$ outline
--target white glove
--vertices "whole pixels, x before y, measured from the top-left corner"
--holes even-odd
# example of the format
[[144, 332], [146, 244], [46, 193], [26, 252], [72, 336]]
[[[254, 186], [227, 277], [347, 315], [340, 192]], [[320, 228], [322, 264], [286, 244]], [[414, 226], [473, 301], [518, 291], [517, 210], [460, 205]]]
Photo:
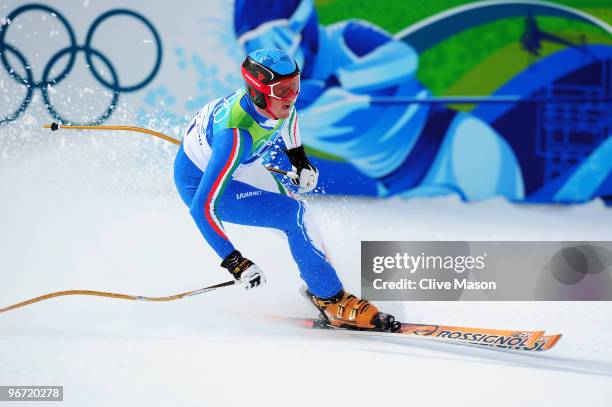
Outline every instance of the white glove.
[[241, 286], [243, 289], [247, 290], [265, 285], [266, 281], [265, 275], [261, 269], [249, 259], [243, 257], [239, 251], [235, 250], [225, 258], [221, 264], [221, 266], [227, 269], [234, 278], [237, 284]]
[[318, 180], [319, 173], [317, 169], [309, 165], [303, 168], [298, 172], [296, 168], [292, 167], [293, 172], [297, 174], [297, 178], [292, 178], [292, 184], [299, 186], [298, 193], [307, 193], [311, 191], [316, 187]]
[[243, 289], [248, 290], [250, 289], [264, 286], [266, 282], [266, 278], [264, 273], [262, 269], [257, 266], [256, 264], [252, 264], [245, 270], [241, 274], [240, 279], [236, 280], [237, 282]]

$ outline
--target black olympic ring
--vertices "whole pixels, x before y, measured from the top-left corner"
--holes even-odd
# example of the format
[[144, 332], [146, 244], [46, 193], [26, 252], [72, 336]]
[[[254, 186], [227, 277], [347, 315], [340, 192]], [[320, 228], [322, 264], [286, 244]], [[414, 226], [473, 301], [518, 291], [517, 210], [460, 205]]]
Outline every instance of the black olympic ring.
[[[85, 45], [78, 46], [74, 31], [64, 16], [56, 10], [48, 6], [37, 4], [29, 4], [18, 8], [11, 12], [6, 18], [9, 23], [0, 27], [0, 59], [4, 67], [11, 77], [27, 89], [25, 98], [16, 111], [0, 119], [0, 125], [13, 121], [22, 115], [30, 104], [34, 89], [40, 88], [47, 111], [53, 118], [62, 123], [93, 125], [102, 123], [111, 116], [117, 105], [120, 92], [134, 92], [148, 85], [154, 78], [160, 69], [162, 57], [162, 48], [160, 36], [152, 24], [143, 16], [133, 11], [126, 9], [114, 9], [104, 13], [94, 20], [86, 35]], [[154, 36], [157, 54], [155, 63], [152, 70], [141, 82], [128, 86], [121, 86], [116, 70], [107, 57], [97, 50], [90, 47], [96, 29], [104, 20], [117, 15], [124, 15], [132, 17], [142, 22]], [[44, 68], [41, 80], [36, 82], [31, 71], [31, 67], [23, 54], [11, 45], [5, 43], [5, 36], [11, 21], [21, 14], [33, 10], [38, 10], [47, 12], [58, 19], [62, 23], [69, 35], [70, 45], [53, 55]], [[74, 65], [78, 52], [84, 52], [89, 70], [99, 83], [114, 93], [110, 104], [105, 113], [92, 122], [86, 123], [76, 123], [63, 119], [53, 106], [49, 97], [48, 86], [57, 85], [67, 77]], [[112, 78], [111, 82], [101, 76], [94, 66], [92, 56], [93, 55], [100, 59], [109, 71]], [[52, 78], [48, 78], [54, 66], [65, 54], [69, 54], [69, 60], [62, 72]], [[7, 57], [9, 52], [23, 65], [25, 72], [24, 78], [9, 63]]]

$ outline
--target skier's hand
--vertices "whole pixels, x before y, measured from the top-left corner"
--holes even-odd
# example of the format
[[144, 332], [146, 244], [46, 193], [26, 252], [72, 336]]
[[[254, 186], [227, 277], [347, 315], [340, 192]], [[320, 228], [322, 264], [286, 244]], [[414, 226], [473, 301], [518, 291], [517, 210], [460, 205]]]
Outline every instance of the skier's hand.
[[318, 180], [318, 171], [315, 167], [308, 163], [305, 167], [298, 169], [296, 167], [292, 167], [292, 171], [297, 174], [297, 178], [292, 178], [291, 181], [294, 185], [299, 186], [298, 193], [306, 193], [312, 191], [316, 187]]
[[266, 281], [265, 275], [261, 269], [255, 264], [253, 264], [243, 271], [240, 277], [237, 281], [243, 289], [247, 290], [265, 285]]
[[266, 281], [265, 275], [261, 269], [250, 260], [243, 257], [239, 251], [235, 250], [225, 258], [221, 264], [221, 266], [227, 269], [241, 287], [247, 290], [265, 285]]
[[311, 191], [317, 186], [319, 172], [309, 161], [303, 145], [301, 146], [286, 150], [287, 156], [292, 165], [292, 172], [298, 176], [296, 177], [292, 177], [291, 181], [294, 185], [299, 186], [298, 193], [306, 193]]

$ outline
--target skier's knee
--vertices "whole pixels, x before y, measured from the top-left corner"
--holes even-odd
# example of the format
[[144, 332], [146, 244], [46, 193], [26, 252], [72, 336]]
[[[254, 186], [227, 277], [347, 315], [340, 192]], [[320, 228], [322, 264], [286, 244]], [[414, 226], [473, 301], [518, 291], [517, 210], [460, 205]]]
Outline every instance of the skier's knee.
[[206, 209], [204, 204], [203, 203], [195, 202], [195, 200], [191, 203], [190, 208], [190, 213], [194, 220], [196, 220], [200, 219], [205, 216], [204, 212]]

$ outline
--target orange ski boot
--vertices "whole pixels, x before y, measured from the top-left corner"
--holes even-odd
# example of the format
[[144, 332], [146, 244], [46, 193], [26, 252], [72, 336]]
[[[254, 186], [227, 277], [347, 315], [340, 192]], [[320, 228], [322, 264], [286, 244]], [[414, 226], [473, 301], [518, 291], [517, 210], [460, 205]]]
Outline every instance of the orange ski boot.
[[377, 307], [366, 300], [357, 298], [357, 297], [342, 290], [339, 293], [329, 298], [322, 299], [305, 290], [305, 295], [314, 305], [319, 311], [324, 322], [329, 324], [337, 328], [344, 328], [361, 330], [396, 331], [399, 327], [393, 316], [380, 312]]

